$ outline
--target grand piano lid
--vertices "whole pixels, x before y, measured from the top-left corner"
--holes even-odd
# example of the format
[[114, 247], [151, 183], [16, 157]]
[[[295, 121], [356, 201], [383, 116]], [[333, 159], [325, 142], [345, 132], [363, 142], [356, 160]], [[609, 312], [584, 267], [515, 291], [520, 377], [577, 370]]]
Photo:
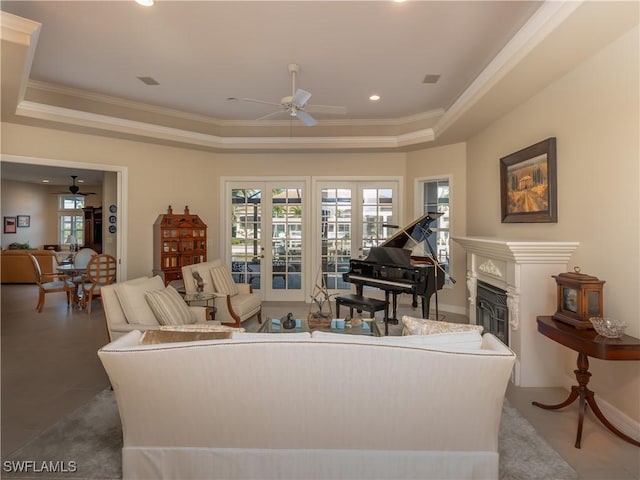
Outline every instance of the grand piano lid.
[[411, 249], [423, 242], [431, 234], [430, 225], [444, 214], [440, 212], [428, 212], [401, 229], [378, 246], [383, 247], [390, 247], [405, 248], [405, 246]]

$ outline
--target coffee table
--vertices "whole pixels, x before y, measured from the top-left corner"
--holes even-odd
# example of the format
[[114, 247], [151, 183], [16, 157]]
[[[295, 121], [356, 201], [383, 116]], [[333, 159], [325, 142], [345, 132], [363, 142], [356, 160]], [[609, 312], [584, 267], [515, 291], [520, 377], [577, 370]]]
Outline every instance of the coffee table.
[[[363, 320], [361, 325], [356, 327], [346, 327], [344, 319], [332, 319], [330, 328], [313, 329], [336, 333], [351, 334], [355, 335], [382, 336], [380, 329], [374, 319], [368, 320]], [[296, 327], [292, 329], [284, 329], [280, 324], [280, 318], [267, 318], [258, 331], [260, 333], [285, 333], [308, 332], [313, 331], [310, 328], [306, 319], [296, 319]]]

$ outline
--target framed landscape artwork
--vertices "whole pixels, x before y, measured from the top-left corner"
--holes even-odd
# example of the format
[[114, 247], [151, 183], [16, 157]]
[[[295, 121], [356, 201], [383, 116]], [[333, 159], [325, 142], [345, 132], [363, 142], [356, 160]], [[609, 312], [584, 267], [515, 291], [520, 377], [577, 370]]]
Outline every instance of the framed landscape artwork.
[[509, 155], [500, 159], [501, 211], [503, 223], [557, 223], [557, 184], [556, 161], [556, 138], [552, 137]]
[[16, 217], [14, 216], [5, 216], [4, 219], [4, 232], [5, 234], [10, 233], [16, 233]]

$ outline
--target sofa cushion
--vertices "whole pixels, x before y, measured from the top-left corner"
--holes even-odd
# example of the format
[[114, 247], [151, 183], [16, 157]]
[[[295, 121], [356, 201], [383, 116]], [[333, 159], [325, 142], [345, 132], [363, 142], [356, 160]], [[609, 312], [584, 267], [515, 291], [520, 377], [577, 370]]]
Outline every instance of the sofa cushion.
[[177, 325], [192, 324], [196, 321], [195, 317], [183, 299], [174, 287], [169, 286], [161, 290], [149, 291], [144, 294], [147, 302], [154, 314], [156, 319], [160, 325]]
[[210, 271], [216, 291], [217, 292], [225, 295], [229, 295], [233, 296], [238, 295], [239, 291], [237, 286], [233, 280], [231, 273], [227, 267], [221, 265], [212, 267]]
[[151, 278], [141, 278], [130, 281], [117, 284], [115, 288], [116, 295], [119, 301], [128, 323], [133, 324], [152, 325], [158, 325], [156, 318], [144, 295], [146, 292], [164, 289], [164, 283], [158, 275]]
[[404, 326], [403, 335], [427, 335], [465, 331], [476, 331], [481, 334], [483, 330], [483, 325], [478, 325], [462, 324], [440, 321], [418, 318], [403, 315], [402, 320]]
[[261, 300], [259, 295], [255, 294], [238, 294], [230, 297], [233, 310], [237, 315], [243, 318], [248, 315], [257, 311], [261, 308]]

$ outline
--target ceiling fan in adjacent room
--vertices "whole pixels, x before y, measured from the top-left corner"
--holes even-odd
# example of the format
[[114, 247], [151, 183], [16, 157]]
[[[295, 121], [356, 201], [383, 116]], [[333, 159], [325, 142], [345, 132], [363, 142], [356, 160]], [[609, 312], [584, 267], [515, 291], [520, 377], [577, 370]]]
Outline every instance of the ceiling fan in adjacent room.
[[72, 180], [72, 184], [68, 188], [68, 192], [54, 192], [57, 194], [66, 194], [69, 192], [73, 195], [78, 195], [83, 196], [94, 195], [97, 193], [93, 192], [80, 192], [80, 187], [76, 185], [76, 183], [77, 175], [71, 175]]
[[320, 105], [311, 105], [307, 103], [312, 95], [310, 92], [300, 89], [296, 89], [296, 75], [300, 69], [299, 65], [293, 63], [288, 65], [292, 84], [291, 95], [283, 97], [279, 103], [247, 98], [230, 97], [226, 100], [233, 101], [244, 101], [270, 105], [278, 107], [276, 111], [263, 116], [257, 119], [261, 120], [287, 113], [290, 117], [299, 119], [308, 127], [317, 125], [317, 120], [310, 115], [310, 112], [322, 114], [339, 115], [345, 115], [347, 111], [346, 107], [342, 106]]

